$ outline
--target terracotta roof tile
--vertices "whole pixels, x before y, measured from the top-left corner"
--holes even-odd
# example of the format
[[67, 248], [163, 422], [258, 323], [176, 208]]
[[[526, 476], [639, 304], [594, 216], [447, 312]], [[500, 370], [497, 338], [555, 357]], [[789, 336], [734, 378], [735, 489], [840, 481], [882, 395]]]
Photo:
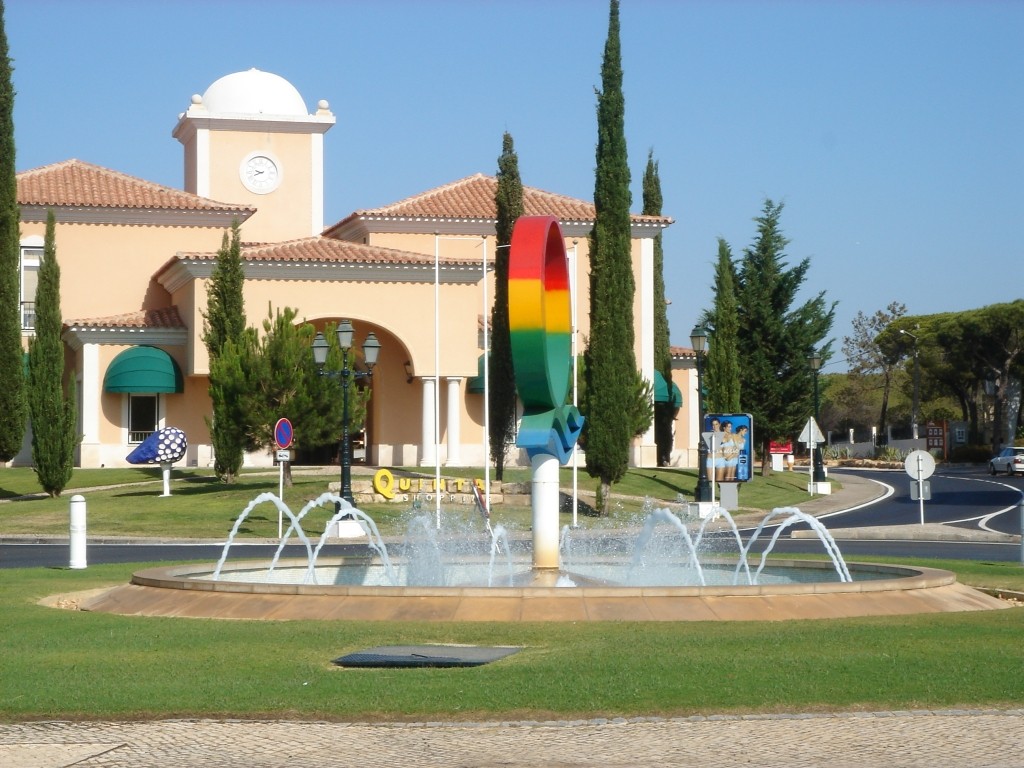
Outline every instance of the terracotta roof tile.
[[[497, 178], [482, 174], [476, 174], [379, 208], [358, 210], [330, 229], [339, 227], [352, 219], [427, 218], [482, 220], [494, 220], [497, 216], [496, 202]], [[593, 204], [574, 198], [524, 186], [523, 201], [525, 215], [552, 215], [564, 222], [592, 222], [597, 214]], [[672, 218], [658, 216], [631, 215], [633, 222], [672, 223]]]
[[[433, 264], [434, 257], [430, 255], [361, 244], [324, 237], [317, 236], [272, 244], [242, 245], [241, 254], [244, 261], [331, 262], [375, 264]], [[217, 252], [178, 253], [176, 260], [216, 260]], [[479, 260], [448, 258], [442, 256], [439, 261], [453, 265], [460, 264], [479, 265]]]
[[182, 320], [176, 306], [156, 309], [147, 309], [129, 313], [100, 318], [95, 318], [65, 321], [65, 325], [71, 327], [137, 328], [142, 329], [185, 329], [186, 325]]
[[196, 195], [154, 183], [75, 159], [17, 173], [17, 202], [23, 206], [63, 206], [159, 210], [252, 211], [246, 206], [212, 201]]

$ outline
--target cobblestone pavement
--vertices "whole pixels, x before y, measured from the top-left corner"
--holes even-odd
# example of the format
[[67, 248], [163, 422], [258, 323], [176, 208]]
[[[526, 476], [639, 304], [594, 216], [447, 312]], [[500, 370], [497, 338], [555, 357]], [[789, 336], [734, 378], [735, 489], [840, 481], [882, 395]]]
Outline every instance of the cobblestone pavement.
[[170, 721], [122, 723], [81, 723], [47, 722], [0, 725], [0, 765], [11, 768], [221, 768], [293, 768], [442, 766], [522, 768], [592, 766], [611, 768], [677, 765], [713, 768], [720, 766], [866, 768], [1011, 768], [1024, 766], [1024, 709], [1001, 711], [966, 710], [797, 715], [766, 715], [537, 723], [428, 723], [384, 725], [312, 722]]

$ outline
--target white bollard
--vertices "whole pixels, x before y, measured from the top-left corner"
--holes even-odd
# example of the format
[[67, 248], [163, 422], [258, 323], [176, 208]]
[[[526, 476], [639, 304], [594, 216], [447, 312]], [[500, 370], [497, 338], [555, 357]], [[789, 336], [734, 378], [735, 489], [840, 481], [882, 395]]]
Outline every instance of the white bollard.
[[85, 498], [81, 495], [73, 495], [70, 501], [70, 557], [69, 568], [74, 569], [83, 569], [87, 567], [86, 546], [86, 527], [87, 519]]

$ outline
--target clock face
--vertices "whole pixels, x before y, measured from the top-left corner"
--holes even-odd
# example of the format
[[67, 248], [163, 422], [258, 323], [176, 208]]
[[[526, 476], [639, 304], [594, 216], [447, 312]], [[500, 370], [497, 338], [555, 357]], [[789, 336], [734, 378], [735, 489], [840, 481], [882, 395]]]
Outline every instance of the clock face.
[[266, 194], [276, 189], [280, 181], [280, 173], [277, 165], [271, 158], [261, 154], [254, 154], [249, 156], [244, 160], [240, 169], [241, 179], [243, 183], [249, 190], [258, 194]]

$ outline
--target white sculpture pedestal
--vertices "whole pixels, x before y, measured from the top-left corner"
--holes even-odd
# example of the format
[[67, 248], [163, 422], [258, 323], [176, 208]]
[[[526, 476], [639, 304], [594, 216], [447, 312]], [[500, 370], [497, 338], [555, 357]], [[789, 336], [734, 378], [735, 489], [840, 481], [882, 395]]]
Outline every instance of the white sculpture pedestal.
[[343, 539], [360, 538], [366, 535], [362, 527], [356, 519], [339, 519], [329, 524], [326, 530], [327, 538], [339, 538]]
[[170, 479], [172, 464], [169, 462], [160, 462], [163, 485], [163, 492], [160, 497], [168, 497], [171, 495], [170, 488]]

